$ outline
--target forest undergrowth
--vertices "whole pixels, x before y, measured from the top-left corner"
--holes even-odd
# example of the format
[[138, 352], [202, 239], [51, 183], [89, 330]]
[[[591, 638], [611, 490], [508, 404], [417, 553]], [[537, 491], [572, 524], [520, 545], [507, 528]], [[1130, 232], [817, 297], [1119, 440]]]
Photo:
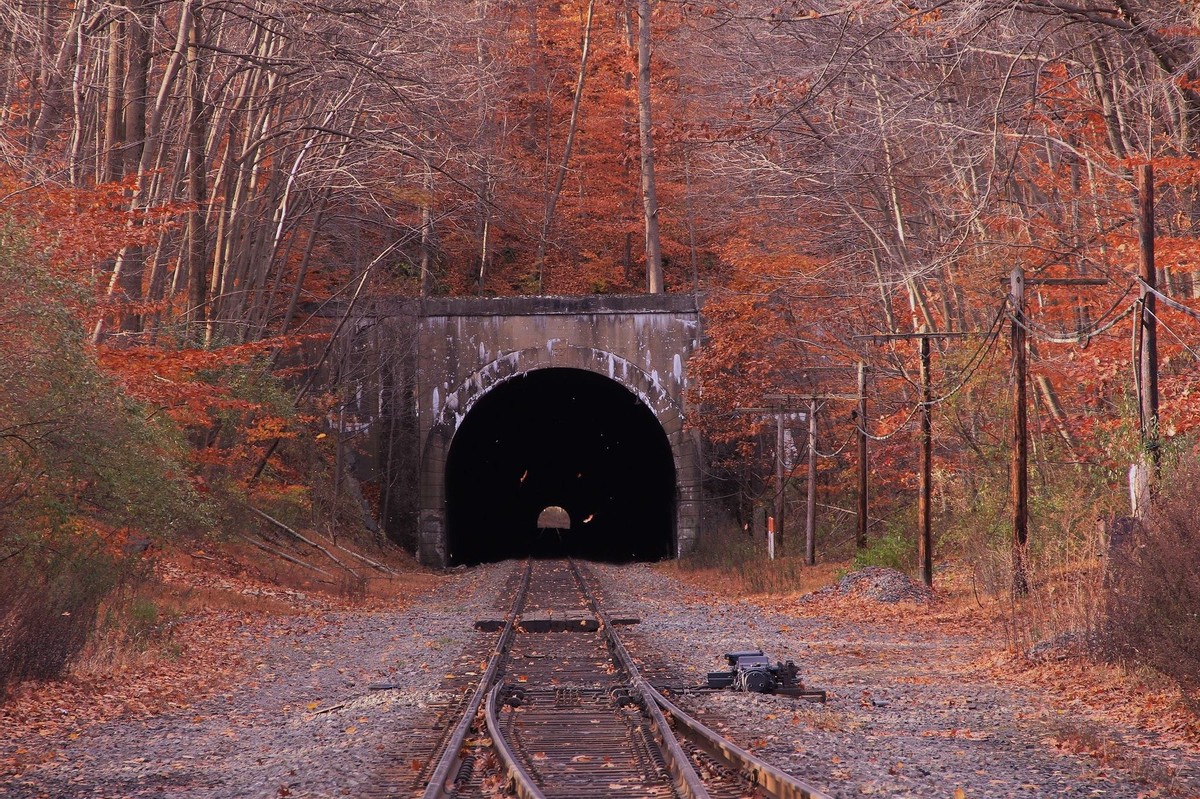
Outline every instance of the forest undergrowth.
[[209, 563], [287, 590], [353, 603], [394, 594], [416, 568], [411, 558], [364, 525], [366, 509], [344, 488], [354, 475], [340, 476], [333, 437], [312, 432], [309, 418], [296, 407], [319, 408], [321, 397], [302, 407], [295, 402], [295, 380], [269, 367], [262, 347], [187, 351], [165, 342], [154, 352], [92, 347], [80, 322], [79, 310], [90, 306], [87, 294], [59, 275], [20, 228], [0, 229], [0, 291], [14, 300], [1, 312], [6, 342], [0, 360], [0, 697], [24, 681], [126, 671], [126, 665], [177, 655], [171, 632], [186, 616], [217, 611], [271, 612], [270, 594], [163, 582], [160, 568], [173, 557], [193, 560], [193, 584]]

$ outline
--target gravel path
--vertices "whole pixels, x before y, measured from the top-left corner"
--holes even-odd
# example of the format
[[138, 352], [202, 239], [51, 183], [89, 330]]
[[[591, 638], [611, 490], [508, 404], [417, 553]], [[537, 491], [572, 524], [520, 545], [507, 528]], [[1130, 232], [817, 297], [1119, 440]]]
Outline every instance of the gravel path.
[[[825, 707], [780, 697], [726, 693], [685, 697], [685, 705], [727, 725], [730, 737], [836, 797], [878, 796], [995, 799], [1006, 797], [1101, 797], [1131, 799], [1161, 795], [1125, 772], [1059, 749], [1050, 742], [1062, 725], [1080, 723], [1037, 696], [997, 685], [978, 664], [979, 639], [971, 634], [922, 637], [900, 624], [781, 613], [703, 593], [647, 566], [593, 567], [625, 594], [620, 607], [639, 614], [643, 622], [628, 633], [635, 654], [670, 662], [688, 681], [701, 682], [706, 671], [723, 667], [722, 652], [759, 645], [773, 658], [796, 660], [806, 685], [831, 692]], [[404, 610], [283, 617], [269, 624], [265, 635], [249, 635], [241, 657], [249, 676], [220, 693], [181, 709], [86, 729], [75, 740], [55, 741], [56, 757], [0, 782], [0, 797], [183, 797], [207, 799], [364, 796], [374, 775], [408, 770], [408, 757], [417, 750], [441, 684], [462, 651], [473, 620], [508, 603], [502, 587], [513, 568], [512, 562], [453, 573]], [[1175, 752], [1176, 796], [1200, 797], [1196, 756]], [[1156, 752], [1144, 752], [1138, 762], [1155, 763]], [[371, 690], [372, 683], [391, 683], [388, 690]], [[0, 754], [9, 745], [0, 731]]]
[[[243, 657], [253, 676], [224, 693], [201, 700], [182, 710], [140, 719], [130, 719], [87, 730], [74, 741], [61, 741], [56, 758], [0, 784], [2, 797], [203, 797], [207, 799], [242, 799], [246, 797], [336, 797], [361, 795], [361, 786], [387, 765], [398, 733], [434, 699], [441, 679], [460, 652], [463, 634], [482, 611], [491, 611], [512, 563], [487, 566], [450, 575], [440, 586], [401, 611], [286, 617], [270, 624]], [[371, 683], [390, 683], [396, 687], [386, 690], [370, 690]]]
[[[650, 660], [666, 659], [699, 684], [709, 670], [726, 669], [723, 652], [760, 646], [773, 660], [795, 660], [807, 687], [829, 691], [826, 706], [775, 696], [726, 692], [688, 696], [683, 703], [701, 717], [721, 717], [732, 740], [836, 797], [880, 796], [997, 799], [1004, 797], [1101, 797], [1127, 799], [1161, 795], [1126, 771], [1107, 767], [1093, 758], [1061, 751], [1051, 743], [1061, 729], [1086, 723], [1030, 693], [1016, 692], [993, 682], [978, 664], [980, 640], [974, 636], [938, 636], [927, 639], [897, 623], [850, 622], [826, 617], [802, 617], [767, 611], [746, 601], [733, 602], [687, 587], [647, 566], [593, 567], [629, 597], [621, 605], [640, 614], [643, 622], [631, 633], [634, 648]], [[1143, 752], [1137, 763], [1165, 775], [1165, 765], [1155, 760], [1174, 757], [1176, 796], [1200, 797], [1200, 759], [1194, 754]]]

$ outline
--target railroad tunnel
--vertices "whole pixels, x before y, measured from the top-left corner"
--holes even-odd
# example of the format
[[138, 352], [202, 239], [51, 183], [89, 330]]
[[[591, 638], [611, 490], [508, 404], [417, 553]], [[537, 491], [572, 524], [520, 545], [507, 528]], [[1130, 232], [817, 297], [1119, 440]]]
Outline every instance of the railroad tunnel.
[[657, 418], [635, 394], [611, 378], [585, 370], [569, 368], [544, 368], [518, 375], [494, 387], [473, 405], [453, 437], [445, 466], [448, 559], [451, 564], [472, 564], [528, 555], [554, 557], [566, 555], [612, 562], [661, 559], [674, 555], [676, 474], [670, 442]]

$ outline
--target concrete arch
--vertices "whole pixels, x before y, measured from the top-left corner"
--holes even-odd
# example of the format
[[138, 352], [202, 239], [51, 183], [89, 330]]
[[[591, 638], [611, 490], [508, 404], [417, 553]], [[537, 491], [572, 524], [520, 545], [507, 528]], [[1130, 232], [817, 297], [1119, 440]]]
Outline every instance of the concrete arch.
[[[477, 370], [461, 383], [442, 400], [434, 389], [433, 410], [436, 421], [434, 428], [449, 429], [451, 436], [477, 401], [495, 386], [512, 378], [538, 369], [551, 368], [570, 368], [597, 373], [612, 379], [633, 393], [654, 413], [669, 436], [673, 429], [682, 429], [684, 417], [682, 403], [671, 396], [663, 385], [661, 376], [655, 370], [650, 373], [620, 355], [600, 349], [572, 345], [552, 344], [547, 347], [533, 347], [506, 353]], [[677, 382], [682, 382], [682, 372], [671, 375]]]
[[[422, 445], [420, 462], [422, 494], [419, 528], [419, 556], [424, 563], [446, 564], [450, 557], [445, 513], [447, 460], [456, 433], [477, 402], [494, 389], [517, 377], [545, 369], [572, 369], [590, 372], [608, 378], [634, 395], [657, 419], [670, 448], [676, 476], [675, 499], [675, 553], [691, 550], [698, 533], [699, 454], [694, 437], [685, 430], [682, 396], [673, 397], [657, 370], [648, 372], [622, 356], [602, 349], [558, 343], [545, 347], [532, 347], [505, 353], [476, 370], [443, 398], [435, 387], [431, 395], [433, 424]], [[684, 378], [677, 359], [676, 370], [667, 377], [681, 386]]]

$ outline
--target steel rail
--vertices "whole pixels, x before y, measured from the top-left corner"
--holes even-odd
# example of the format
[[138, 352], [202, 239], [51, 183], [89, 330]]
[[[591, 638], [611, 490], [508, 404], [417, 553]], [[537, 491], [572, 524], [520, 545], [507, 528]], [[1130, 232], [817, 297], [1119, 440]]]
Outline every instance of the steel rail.
[[493, 683], [501, 661], [506, 652], [515, 627], [515, 623], [526, 599], [533, 565], [530, 559], [526, 564], [525, 572], [503, 629], [491, 656], [487, 667], [462, 717], [456, 726], [429, 781], [422, 795], [422, 799], [443, 799], [452, 795], [451, 775], [455, 773], [462, 763], [461, 750], [486, 693]]
[[503, 684], [497, 683], [488, 694], [485, 712], [485, 720], [492, 744], [508, 772], [513, 787], [519, 799], [547, 799], [545, 795], [527, 770], [521, 764], [505, 738], [500, 727], [497, 710], [497, 698]]
[[[605, 612], [587, 588], [581, 573], [572, 560], [572, 566], [594, 611], [601, 620], [614, 650], [632, 675], [652, 707], [661, 714], [660, 707], [667, 712], [682, 730], [681, 734], [715, 760], [740, 773], [752, 784], [776, 799], [832, 799], [828, 795], [787, 774], [740, 747], [689, 715], [669, 700], [642, 678]], [[674, 734], [664, 721], [663, 728], [672, 736], [671, 740], [678, 749]]]
[[630, 678], [631, 683], [638, 693], [668, 768], [676, 784], [676, 790], [687, 799], [709, 799], [708, 791], [674, 735], [653, 694], [653, 690], [641, 675], [628, 651], [614, 629], [611, 619], [594, 596], [574, 559], [567, 561], [593, 612], [601, 622], [602, 629], [610, 649]]
[[655, 701], [668, 713], [691, 742], [711, 757], [744, 775], [746, 779], [776, 799], [832, 799], [828, 795], [787, 774], [733, 743], [686, 713], [651, 686], [647, 686]]

